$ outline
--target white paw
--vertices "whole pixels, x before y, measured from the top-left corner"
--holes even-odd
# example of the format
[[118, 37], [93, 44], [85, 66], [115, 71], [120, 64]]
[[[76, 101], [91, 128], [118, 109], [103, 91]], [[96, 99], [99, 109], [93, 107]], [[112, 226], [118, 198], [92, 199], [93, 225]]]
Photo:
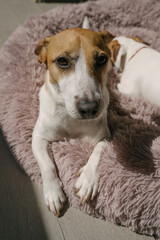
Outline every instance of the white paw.
[[60, 211], [63, 207], [63, 205], [66, 200], [66, 198], [62, 190], [62, 184], [59, 179], [54, 179], [56, 180], [53, 180], [44, 184], [43, 185], [43, 190], [44, 194], [45, 202], [48, 207], [49, 210], [54, 213], [55, 216], [59, 216], [60, 215]]
[[89, 200], [93, 200], [97, 193], [98, 187], [98, 179], [96, 171], [94, 171], [87, 165], [85, 165], [79, 172], [79, 177], [75, 184], [76, 193], [77, 195], [80, 199], [80, 204], [82, 204], [87, 201]]

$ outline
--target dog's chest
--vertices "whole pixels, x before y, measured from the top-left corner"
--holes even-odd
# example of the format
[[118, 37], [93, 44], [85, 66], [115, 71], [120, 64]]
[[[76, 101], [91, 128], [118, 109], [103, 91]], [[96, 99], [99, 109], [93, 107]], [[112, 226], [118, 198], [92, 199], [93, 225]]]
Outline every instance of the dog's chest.
[[94, 144], [98, 142], [98, 141], [106, 136], [107, 119], [106, 117], [106, 121], [102, 119], [101, 119], [97, 121], [90, 121], [80, 120], [74, 119], [68, 116], [66, 110], [63, 106], [59, 106], [59, 108], [54, 109], [53, 113], [49, 112], [48, 110], [49, 116], [45, 115], [43, 123], [43, 136], [45, 135], [46, 138], [51, 141], [58, 141], [66, 139], [85, 139]]
[[69, 139], [86, 139], [86, 138], [90, 139], [94, 139], [97, 137], [97, 133], [103, 128], [104, 129], [103, 125], [99, 126], [101, 125], [99, 123], [95, 123], [91, 121], [86, 121], [74, 119], [70, 118], [67, 114], [62, 114], [58, 115], [58, 113], [55, 117], [55, 121], [56, 125], [54, 126], [57, 127], [52, 130], [55, 132], [56, 132], [57, 137], [61, 139], [62, 141], [64, 138]]

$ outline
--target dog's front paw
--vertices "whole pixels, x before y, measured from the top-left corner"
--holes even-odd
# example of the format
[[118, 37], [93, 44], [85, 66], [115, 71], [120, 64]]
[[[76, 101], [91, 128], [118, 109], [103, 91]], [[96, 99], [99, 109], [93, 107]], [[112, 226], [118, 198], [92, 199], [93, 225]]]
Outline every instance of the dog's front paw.
[[55, 216], [59, 216], [60, 215], [60, 211], [63, 207], [63, 205], [66, 200], [66, 198], [61, 187], [62, 185], [62, 184], [59, 179], [55, 179], [55, 180], [50, 181], [44, 184], [43, 185], [44, 196], [46, 205], [47, 205], [49, 210], [54, 213]]
[[98, 180], [97, 173], [87, 165], [85, 165], [79, 172], [79, 177], [75, 184], [76, 193], [77, 195], [80, 199], [80, 204], [82, 204], [87, 201], [89, 200], [93, 200], [97, 193], [98, 187]]

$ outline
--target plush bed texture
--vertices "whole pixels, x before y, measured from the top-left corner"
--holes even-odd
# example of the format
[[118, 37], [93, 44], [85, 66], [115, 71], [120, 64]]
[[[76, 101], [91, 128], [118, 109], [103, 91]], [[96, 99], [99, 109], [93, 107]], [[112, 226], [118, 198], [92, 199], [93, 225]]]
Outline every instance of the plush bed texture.
[[[113, 71], [109, 77], [110, 103], [108, 114], [109, 126], [112, 134], [112, 138], [110, 142], [106, 142], [106, 147], [102, 155], [99, 167], [99, 187], [97, 197], [91, 202], [80, 205], [78, 197], [74, 194], [74, 184], [76, 180], [78, 171], [87, 161], [93, 149], [91, 145], [78, 140], [74, 143], [65, 141], [51, 144], [50, 146], [53, 153], [60, 177], [64, 185], [64, 190], [68, 198], [69, 205], [77, 208], [89, 214], [126, 226], [134, 231], [144, 234], [160, 236], [160, 108], [156, 106], [139, 99], [130, 98], [119, 93], [116, 89], [116, 84], [120, 78], [117, 72]], [[136, 0], [132, 1], [124, 0], [102, 0], [95, 2], [89, 2], [81, 4], [64, 6], [53, 9], [46, 13], [31, 18], [23, 25], [18, 28], [7, 41], [2, 48], [0, 54], [0, 121], [2, 130], [7, 141], [18, 163], [29, 177], [37, 183], [41, 183], [41, 178], [40, 171], [31, 149], [31, 141], [32, 133], [38, 114], [38, 94], [43, 78], [43, 71], [45, 66], [38, 63], [37, 58], [34, 53], [34, 48], [40, 38], [52, 35], [66, 28], [81, 27], [84, 16], [88, 16], [91, 25], [93, 30], [97, 31], [105, 29], [116, 35], [120, 35], [139, 36], [151, 44], [152, 47], [160, 51], [160, 2], [157, 0]]]

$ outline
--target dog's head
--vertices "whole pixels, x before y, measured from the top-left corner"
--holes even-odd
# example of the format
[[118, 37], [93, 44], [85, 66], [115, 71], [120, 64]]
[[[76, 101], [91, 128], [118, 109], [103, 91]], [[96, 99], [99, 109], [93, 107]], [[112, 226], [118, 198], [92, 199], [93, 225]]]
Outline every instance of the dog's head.
[[111, 60], [113, 65], [114, 65], [119, 69], [122, 71], [123, 71], [126, 63], [127, 55], [131, 49], [136, 44], [138, 44], [140, 48], [143, 45], [149, 45], [148, 43], [144, 41], [139, 37], [138, 36], [134, 37], [124, 36], [120, 36], [115, 38], [111, 41], [108, 43], [108, 47], [110, 51], [111, 55]]
[[36, 47], [35, 52], [38, 56], [39, 62], [43, 62], [46, 64], [49, 74], [49, 82], [54, 85], [56, 84], [60, 95], [64, 101], [69, 115], [75, 118], [83, 119], [96, 118], [101, 114], [108, 104], [109, 98], [106, 86], [107, 77], [106, 76], [107, 72], [111, 69], [112, 65], [110, 61], [110, 52], [106, 44], [113, 39], [112, 35], [106, 31], [97, 32], [91, 31], [93, 30], [74, 28], [76, 29], [71, 29], [65, 30], [51, 37], [42, 38]]

